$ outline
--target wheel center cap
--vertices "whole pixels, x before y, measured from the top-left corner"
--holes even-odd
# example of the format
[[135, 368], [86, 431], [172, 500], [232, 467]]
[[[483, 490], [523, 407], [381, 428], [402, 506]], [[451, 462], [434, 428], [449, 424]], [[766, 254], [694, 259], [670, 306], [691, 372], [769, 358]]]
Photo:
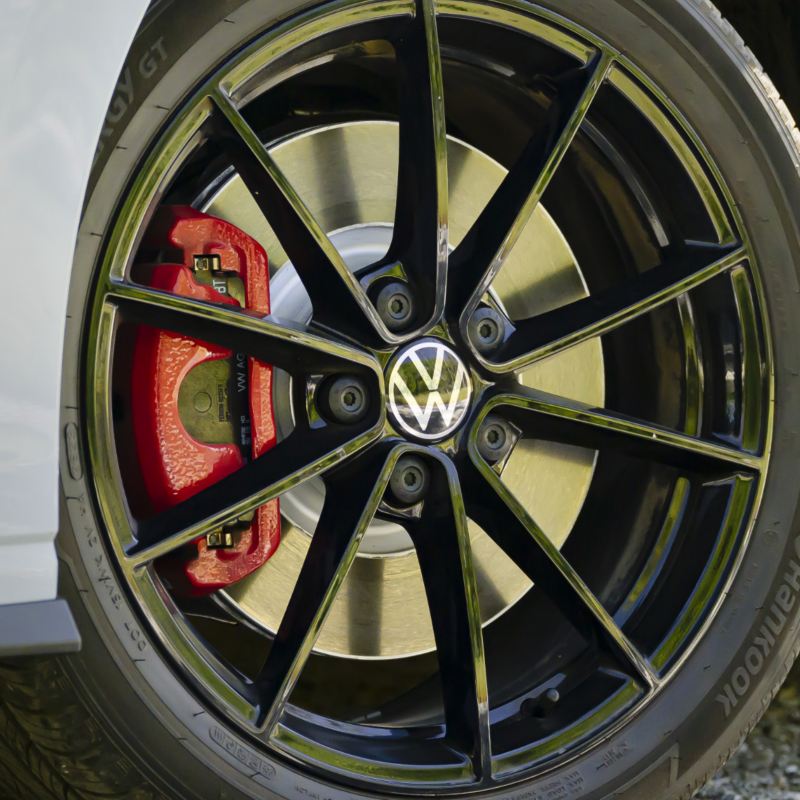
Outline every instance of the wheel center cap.
[[390, 415], [401, 431], [415, 438], [426, 440], [442, 439], [455, 431], [462, 422], [468, 411], [472, 390], [469, 374], [463, 362], [449, 346], [438, 340], [426, 339], [401, 350], [390, 367], [388, 385], [388, 402]]

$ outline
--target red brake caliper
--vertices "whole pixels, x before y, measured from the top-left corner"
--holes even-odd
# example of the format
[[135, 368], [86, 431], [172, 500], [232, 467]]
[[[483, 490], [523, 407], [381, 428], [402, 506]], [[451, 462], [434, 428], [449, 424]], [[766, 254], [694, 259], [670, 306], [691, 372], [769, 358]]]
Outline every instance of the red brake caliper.
[[[218, 346], [162, 330], [142, 327], [137, 334], [133, 362], [133, 423], [144, 486], [154, 512], [160, 512], [183, 501], [241, 468], [249, 457], [257, 458], [273, 447], [277, 439], [272, 404], [272, 367], [256, 360], [244, 357]], [[268, 259], [262, 247], [244, 232], [224, 221], [182, 206], [166, 207], [154, 226], [168, 251], [179, 251], [181, 263], [162, 263], [144, 270], [144, 281], [153, 288], [214, 303], [241, 305], [264, 316], [270, 312]], [[246, 577], [270, 558], [280, 541], [280, 512], [277, 498], [260, 507], [252, 518], [202, 537], [195, 542], [196, 554], [180, 564], [192, 593], [206, 594]], [[244, 413], [238, 422], [241, 442], [208, 444], [190, 436], [179, 411], [179, 393], [189, 373], [200, 365], [227, 359], [241, 367], [230, 391], [248, 392], [249, 421]], [[230, 414], [226, 387], [217, 384], [204, 394], [212, 414]], [[231, 278], [243, 289], [243, 304], [230, 295]]]

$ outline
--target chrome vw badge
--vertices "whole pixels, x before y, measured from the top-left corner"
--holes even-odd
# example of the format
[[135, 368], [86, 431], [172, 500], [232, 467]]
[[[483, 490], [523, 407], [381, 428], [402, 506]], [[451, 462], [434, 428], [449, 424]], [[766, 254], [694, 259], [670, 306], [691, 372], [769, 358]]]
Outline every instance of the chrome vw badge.
[[401, 430], [417, 438], [431, 440], [443, 438], [451, 433], [459, 426], [467, 412], [471, 395], [471, 383], [466, 367], [453, 350], [438, 340], [426, 340], [418, 343], [401, 352], [391, 368], [388, 385], [389, 408], [394, 421]]

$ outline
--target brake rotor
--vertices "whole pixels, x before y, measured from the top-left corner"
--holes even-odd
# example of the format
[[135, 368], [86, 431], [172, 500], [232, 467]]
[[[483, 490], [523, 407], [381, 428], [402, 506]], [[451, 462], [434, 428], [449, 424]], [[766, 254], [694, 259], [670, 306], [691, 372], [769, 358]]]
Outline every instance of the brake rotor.
[[[285, 141], [271, 150], [273, 156], [353, 271], [378, 260], [388, 246], [394, 217], [398, 156], [398, 125], [384, 122], [358, 122], [322, 128]], [[434, 651], [435, 644], [417, 557], [403, 529], [391, 523], [375, 521], [365, 537], [361, 549], [317, 640], [315, 652], [350, 658], [382, 659], [406, 657]], [[496, 298], [513, 320], [527, 318], [588, 295], [576, 258], [552, 218], [540, 204], [492, 288]], [[592, 479], [596, 453], [563, 445], [524, 441], [518, 444], [503, 468], [503, 480], [560, 549], [581, 510]], [[236, 613], [269, 632], [276, 632], [303, 563], [324, 497], [322, 481], [311, 481], [281, 496], [282, 542], [272, 558], [260, 569], [225, 591], [225, 601]], [[272, 312], [279, 318], [307, 322], [313, 313], [309, 300], [276, 236], [238, 176], [228, 177], [205, 197], [204, 210], [231, 221], [259, 242], [271, 258]], [[450, 182], [450, 242], [455, 248], [505, 176], [506, 170], [490, 157], [451, 137], [448, 142]], [[534, 365], [520, 378], [524, 384], [600, 407], [604, 405], [603, 357], [601, 343], [595, 339]], [[514, 605], [532, 584], [478, 526], [469, 523], [483, 620], [486, 625]], [[286, 376], [276, 373], [273, 400], [279, 432], [291, 430], [291, 388]]]

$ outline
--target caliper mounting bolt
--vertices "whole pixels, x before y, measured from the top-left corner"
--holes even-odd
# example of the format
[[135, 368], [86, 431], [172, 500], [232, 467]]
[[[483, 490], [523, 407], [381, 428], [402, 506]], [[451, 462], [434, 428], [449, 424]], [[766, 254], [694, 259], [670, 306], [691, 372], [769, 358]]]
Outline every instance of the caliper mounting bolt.
[[200, 254], [193, 256], [193, 272], [201, 274], [205, 273], [210, 274], [216, 274], [222, 272], [221, 258], [219, 254]]
[[207, 534], [206, 541], [208, 549], [231, 549], [235, 545], [232, 531], [224, 528]]

